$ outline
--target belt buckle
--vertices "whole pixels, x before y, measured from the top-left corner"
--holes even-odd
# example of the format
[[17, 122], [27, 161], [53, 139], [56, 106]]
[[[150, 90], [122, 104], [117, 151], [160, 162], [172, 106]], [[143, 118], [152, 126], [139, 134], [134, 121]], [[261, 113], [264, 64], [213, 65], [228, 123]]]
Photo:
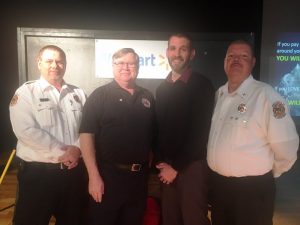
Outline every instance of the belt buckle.
[[140, 164], [132, 164], [131, 169], [131, 171], [135, 171], [136, 173], [136, 171], [140, 171], [142, 167], [142, 165]]

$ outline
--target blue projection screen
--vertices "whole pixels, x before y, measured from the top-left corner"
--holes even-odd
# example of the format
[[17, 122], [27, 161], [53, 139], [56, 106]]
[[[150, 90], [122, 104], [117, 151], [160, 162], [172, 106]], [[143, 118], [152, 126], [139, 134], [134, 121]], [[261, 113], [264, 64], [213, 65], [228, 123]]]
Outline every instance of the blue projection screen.
[[276, 43], [274, 43], [275, 58], [271, 61], [270, 67], [273, 67], [274, 74], [273, 75], [273, 85], [278, 92], [286, 99], [290, 108], [292, 116], [300, 116], [300, 33], [280, 33], [277, 37]]

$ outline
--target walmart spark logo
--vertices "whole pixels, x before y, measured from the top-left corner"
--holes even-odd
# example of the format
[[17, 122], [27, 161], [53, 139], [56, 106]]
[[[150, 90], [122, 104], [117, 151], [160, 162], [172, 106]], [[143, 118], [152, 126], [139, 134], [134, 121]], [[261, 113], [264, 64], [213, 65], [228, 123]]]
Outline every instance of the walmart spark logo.
[[169, 63], [165, 61], [167, 61], [166, 58], [167, 57], [165, 57], [160, 54], [159, 55], [159, 60], [160, 58], [159, 62], [160, 60], [159, 65], [160, 66], [166, 69], [167, 70], [169, 70]]

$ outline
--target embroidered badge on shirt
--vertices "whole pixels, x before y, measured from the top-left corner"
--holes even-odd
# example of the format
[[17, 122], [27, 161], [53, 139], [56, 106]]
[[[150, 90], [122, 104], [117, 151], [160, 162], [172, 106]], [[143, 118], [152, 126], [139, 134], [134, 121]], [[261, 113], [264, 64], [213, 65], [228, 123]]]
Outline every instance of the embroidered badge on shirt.
[[238, 112], [242, 114], [243, 113], [245, 113], [247, 109], [246, 104], [242, 103], [240, 105], [239, 103], [237, 110], [238, 108]]
[[17, 104], [18, 99], [18, 95], [14, 95], [11, 100], [10, 102], [10, 106], [13, 106]]
[[286, 115], [284, 103], [283, 103], [279, 101], [278, 101], [274, 103], [273, 102], [272, 108], [273, 106], [273, 114], [276, 119], [280, 119], [282, 118]]
[[79, 95], [73, 95], [74, 100], [79, 103], [81, 102], [78, 96]]
[[142, 102], [145, 107], [150, 108], [151, 105], [149, 100], [145, 98], [142, 98]]

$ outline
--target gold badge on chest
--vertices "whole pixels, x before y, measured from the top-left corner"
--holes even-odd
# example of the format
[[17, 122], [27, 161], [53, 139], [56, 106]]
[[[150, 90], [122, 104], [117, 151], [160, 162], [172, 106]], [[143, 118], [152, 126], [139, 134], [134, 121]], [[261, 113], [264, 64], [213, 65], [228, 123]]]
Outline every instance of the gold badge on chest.
[[247, 109], [246, 104], [242, 103], [240, 104], [239, 104], [237, 109], [239, 113], [243, 114], [244, 113], [248, 110]]
[[79, 95], [74, 94], [73, 97], [76, 102], [79, 103], [81, 102], [78, 96]]

